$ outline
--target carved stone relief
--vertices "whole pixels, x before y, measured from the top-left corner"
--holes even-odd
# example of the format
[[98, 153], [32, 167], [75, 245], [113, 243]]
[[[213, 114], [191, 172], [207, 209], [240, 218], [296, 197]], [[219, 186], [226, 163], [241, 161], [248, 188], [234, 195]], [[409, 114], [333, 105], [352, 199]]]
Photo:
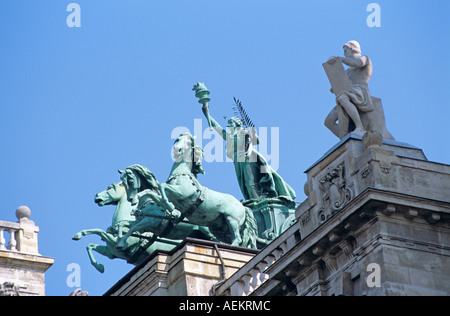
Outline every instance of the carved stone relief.
[[322, 194], [322, 208], [320, 212], [319, 219], [322, 222], [327, 219], [331, 215], [340, 210], [344, 207], [352, 200], [353, 196], [352, 190], [350, 188], [351, 184], [347, 183], [346, 175], [345, 170], [345, 162], [342, 162], [331, 170], [319, 181], [320, 185], [320, 189]]
[[2, 284], [0, 284], [0, 296], [19, 296], [19, 293], [14, 283], [10, 282], [5, 282]]

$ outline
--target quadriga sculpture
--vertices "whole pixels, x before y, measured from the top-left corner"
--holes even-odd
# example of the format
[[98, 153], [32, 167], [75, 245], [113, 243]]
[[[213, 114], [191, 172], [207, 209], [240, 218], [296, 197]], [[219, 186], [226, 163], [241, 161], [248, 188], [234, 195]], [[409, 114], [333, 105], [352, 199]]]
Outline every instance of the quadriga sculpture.
[[204, 173], [201, 162], [203, 157], [203, 149], [195, 144], [194, 136], [186, 132], [178, 137], [172, 149], [175, 162], [172, 168], [167, 182], [159, 184], [152, 173], [140, 174], [137, 178], [135, 171], [128, 168], [123, 172], [121, 177], [130, 199], [142, 205], [142, 198], [149, 198], [165, 210], [159, 217], [172, 221], [176, 228], [185, 218], [193, 225], [207, 226], [211, 232], [219, 241], [237, 246], [256, 248], [257, 234], [257, 225], [251, 209], [245, 207], [233, 196], [211, 190], [201, 185], [196, 178], [199, 173]]

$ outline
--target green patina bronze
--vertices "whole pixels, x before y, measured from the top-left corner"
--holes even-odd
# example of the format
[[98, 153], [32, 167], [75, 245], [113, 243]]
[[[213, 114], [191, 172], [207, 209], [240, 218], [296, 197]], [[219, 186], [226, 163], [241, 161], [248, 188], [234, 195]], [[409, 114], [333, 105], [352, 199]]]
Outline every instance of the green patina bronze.
[[195, 144], [194, 138], [191, 134], [187, 133], [179, 136], [174, 145], [172, 150], [175, 160], [167, 181], [159, 184], [152, 174], [147, 172], [142, 179], [136, 179], [129, 170], [122, 173], [122, 179], [131, 200], [138, 200], [140, 205], [142, 199], [150, 197], [154, 203], [164, 209], [164, 213], [158, 214], [158, 217], [167, 219], [176, 228], [186, 219], [190, 224], [208, 227], [210, 231], [219, 241], [237, 246], [256, 248], [257, 234], [256, 221], [250, 209], [243, 206], [237, 199], [230, 195], [214, 191], [202, 186], [197, 179], [197, 175], [204, 172], [202, 167], [203, 149]]
[[241, 118], [233, 117], [229, 119], [227, 129], [222, 128], [218, 122], [211, 116], [209, 110], [210, 92], [203, 83], [197, 83], [193, 88], [195, 95], [203, 105], [202, 110], [208, 122], [210, 128], [214, 128], [225, 141], [227, 157], [233, 160], [237, 180], [244, 199], [243, 205], [251, 208], [258, 223], [258, 234], [259, 240], [265, 241], [261, 247], [278, 236], [286, 229], [295, 222], [294, 216], [296, 203], [294, 202], [296, 195], [294, 191], [268, 163], [262, 154], [257, 151], [255, 147], [260, 143], [254, 125], [243, 108], [240, 101], [235, 99], [236, 105], [235, 111]]
[[249, 248], [263, 248], [295, 222], [295, 192], [270, 166], [264, 157], [256, 150], [259, 140], [254, 126], [239, 101], [234, 100], [242, 118], [231, 117], [225, 130], [209, 113], [210, 92], [203, 83], [197, 83], [193, 89], [211, 129], [215, 129], [225, 141], [227, 156], [233, 161], [237, 179], [244, 198], [241, 202], [231, 195], [214, 191], [201, 185], [197, 179], [198, 175], [204, 173], [202, 165], [203, 149], [195, 143], [195, 138], [189, 133], [181, 134], [174, 143], [172, 150], [174, 163], [166, 182], [160, 183], [149, 169], [139, 164], [131, 165], [123, 171], [119, 171], [122, 182], [111, 185], [104, 191], [96, 195], [95, 201], [99, 206], [110, 205], [117, 205], [112, 224], [106, 231], [99, 229], [83, 230], [74, 236], [73, 240], [80, 240], [84, 235], [97, 234], [106, 242], [106, 246], [90, 244], [86, 247], [92, 264], [99, 272], [104, 272], [104, 266], [96, 261], [93, 250], [111, 259], [120, 258], [132, 264], [138, 264], [156, 250], [172, 250], [183, 238], [192, 237], [216, 241]]
[[245, 129], [241, 118], [233, 117], [228, 120], [228, 131], [220, 126], [220, 125], [209, 113], [208, 103], [210, 100], [208, 91], [203, 83], [197, 83], [193, 89], [196, 93], [196, 96], [201, 98], [198, 102], [203, 104], [202, 110], [208, 121], [210, 127], [214, 128], [226, 142], [226, 153], [229, 158], [233, 160], [238, 183], [245, 200], [266, 198], [281, 198], [290, 201], [295, 200], [295, 192], [269, 165], [263, 155], [262, 155], [254, 148], [259, 142], [254, 126], [248, 126]]
[[266, 242], [259, 244], [259, 248], [264, 246], [276, 238], [287, 229], [296, 222], [295, 215], [295, 202], [289, 203], [278, 198], [264, 198], [259, 200], [248, 200], [243, 202], [243, 204], [251, 209], [257, 222], [258, 230], [258, 235], [260, 239]]
[[126, 260], [129, 263], [136, 265], [141, 262], [157, 249], [166, 250], [170, 250], [174, 248], [176, 244], [170, 241], [156, 241], [151, 244], [149, 243], [154, 234], [143, 234], [139, 237], [134, 236], [128, 239], [128, 247], [125, 249], [118, 249], [117, 244], [123, 236], [136, 221], [136, 217], [132, 213], [133, 208], [127, 197], [126, 190], [121, 182], [110, 185], [106, 190], [99, 193], [95, 196], [95, 201], [99, 206], [112, 205], [117, 205], [113, 217], [112, 225], [105, 231], [97, 228], [95, 229], [82, 230], [73, 237], [74, 240], [79, 240], [84, 236], [94, 234], [100, 236], [102, 240], [106, 242], [106, 246], [94, 244], [89, 244], [87, 247], [88, 254], [92, 265], [99, 271], [103, 273], [105, 269], [103, 264], [98, 263], [92, 252], [93, 250], [111, 259], [117, 258]]
[[196, 225], [186, 221], [179, 221], [175, 225], [175, 218], [168, 210], [164, 208], [165, 203], [162, 199], [160, 188], [160, 184], [156, 179], [152, 172], [142, 165], [136, 164], [128, 167], [125, 171], [119, 171], [123, 182], [127, 192], [128, 198], [136, 208], [133, 212], [136, 216], [136, 221], [125, 235], [121, 239], [117, 246], [119, 249], [129, 248], [128, 241], [136, 232], [144, 233], [149, 232], [154, 234], [155, 238], [164, 238], [172, 240], [181, 240], [187, 237], [194, 237], [203, 239], [214, 240], [215, 238], [210, 232], [207, 227]]

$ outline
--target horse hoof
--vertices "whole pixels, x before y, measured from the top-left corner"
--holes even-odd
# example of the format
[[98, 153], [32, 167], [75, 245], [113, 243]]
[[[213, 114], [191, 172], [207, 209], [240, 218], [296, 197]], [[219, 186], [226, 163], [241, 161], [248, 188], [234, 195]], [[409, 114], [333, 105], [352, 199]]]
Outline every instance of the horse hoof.
[[80, 233], [77, 234], [73, 237], [71, 238], [74, 240], [80, 240], [82, 238], [82, 234]]
[[94, 267], [101, 273], [104, 273], [105, 270], [104, 265], [100, 264], [98, 264]]
[[234, 246], [238, 247], [241, 246], [242, 242], [242, 240], [237, 240], [233, 241], [231, 245]]

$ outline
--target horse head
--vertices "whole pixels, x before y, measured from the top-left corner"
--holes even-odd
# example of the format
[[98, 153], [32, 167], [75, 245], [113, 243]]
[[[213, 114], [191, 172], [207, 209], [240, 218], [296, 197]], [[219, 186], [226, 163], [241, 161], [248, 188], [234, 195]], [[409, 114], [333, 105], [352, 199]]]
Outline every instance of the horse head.
[[159, 192], [159, 183], [153, 173], [145, 167], [141, 165], [136, 164], [130, 166], [125, 169], [125, 171], [119, 170], [119, 172], [121, 175], [121, 179], [127, 193], [128, 201], [132, 202], [136, 194], [144, 190], [149, 189], [154, 191]]
[[121, 182], [119, 183], [114, 183], [110, 185], [107, 189], [95, 195], [95, 200], [94, 198], [95, 203], [99, 205], [99, 206], [110, 205], [116, 205], [122, 198], [125, 193], [125, 189]]
[[174, 144], [172, 150], [173, 157], [175, 162], [182, 163], [187, 163], [191, 165], [191, 170], [194, 175], [200, 173], [204, 174], [204, 171], [202, 167], [202, 160], [204, 156], [203, 149], [199, 146], [195, 144], [195, 137], [189, 133], [183, 133], [176, 139]]

